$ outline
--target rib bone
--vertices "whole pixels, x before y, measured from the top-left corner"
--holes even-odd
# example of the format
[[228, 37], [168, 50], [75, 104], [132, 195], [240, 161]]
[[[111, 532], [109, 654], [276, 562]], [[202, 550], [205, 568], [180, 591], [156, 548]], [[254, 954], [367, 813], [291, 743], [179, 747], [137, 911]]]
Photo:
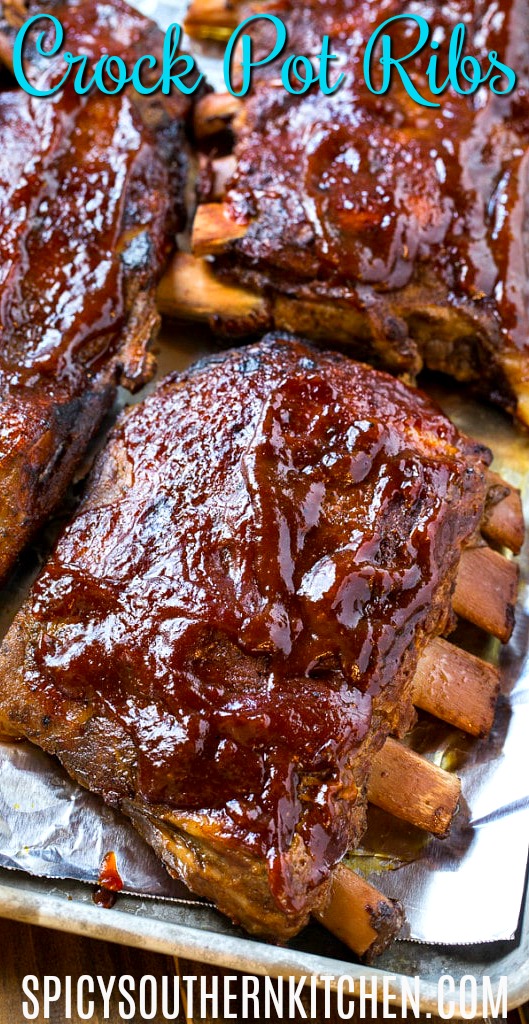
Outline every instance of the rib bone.
[[519, 573], [517, 564], [487, 547], [466, 548], [462, 553], [452, 604], [456, 614], [484, 630], [505, 643], [511, 636], [514, 624], [514, 610], [517, 596]]
[[320, 922], [358, 954], [369, 958], [382, 952], [392, 941], [401, 929], [404, 919], [402, 908], [399, 903], [386, 897], [364, 879], [344, 865], [339, 865], [333, 872], [328, 903], [324, 908], [315, 915]]
[[495, 473], [489, 472], [489, 479], [490, 488], [482, 528], [483, 535], [494, 544], [509, 548], [513, 553], [518, 554], [523, 544], [525, 530], [521, 497], [520, 492]]
[[380, 752], [373, 758], [368, 785], [368, 799], [379, 807], [395, 816], [439, 837], [446, 836], [457, 808], [462, 787], [458, 777], [436, 766], [407, 747], [389, 738]]
[[198, 101], [195, 107], [193, 125], [196, 138], [202, 140], [212, 137], [226, 130], [240, 109], [241, 101], [230, 94], [209, 93]]
[[500, 682], [497, 668], [440, 638], [435, 638], [428, 644], [418, 662], [413, 684], [413, 701], [416, 706], [442, 720], [474, 736], [485, 736], [492, 726]]
[[197, 209], [193, 226], [192, 243], [193, 254], [199, 256], [216, 255], [225, 252], [232, 242], [244, 237], [248, 230], [248, 224], [238, 222], [232, 217], [226, 204], [218, 203], [201, 204]]
[[185, 20], [185, 31], [193, 38], [206, 38], [216, 40], [225, 40], [236, 27], [238, 22], [237, 5], [233, 0], [193, 0], [188, 9]]
[[267, 318], [267, 309], [266, 302], [263, 298], [237, 286], [224, 283], [217, 278], [207, 260], [200, 260], [186, 253], [179, 253], [175, 256], [158, 289], [157, 299], [159, 311], [168, 316], [204, 321], [214, 317], [219, 317], [228, 322], [251, 318], [255, 320], [255, 326]]

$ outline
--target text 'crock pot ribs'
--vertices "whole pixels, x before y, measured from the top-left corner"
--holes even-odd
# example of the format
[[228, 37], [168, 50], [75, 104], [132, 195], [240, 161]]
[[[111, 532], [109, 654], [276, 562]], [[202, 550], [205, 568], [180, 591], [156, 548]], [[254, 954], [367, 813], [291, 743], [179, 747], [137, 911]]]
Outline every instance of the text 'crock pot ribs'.
[[[175, 235], [183, 221], [183, 191], [186, 166], [184, 124], [189, 104], [180, 95], [167, 99], [144, 98], [130, 91], [117, 97], [94, 91], [80, 97], [67, 87], [50, 99], [34, 98], [12, 87], [0, 92], [0, 340], [0, 578], [5, 576], [25, 543], [56, 506], [114, 398], [117, 383], [135, 386], [152, 373], [152, 358], [146, 352], [159, 322], [153, 294]], [[28, 17], [43, 13], [56, 14], [65, 29], [67, 43], [73, 50], [98, 56], [106, 50], [135, 60], [147, 44], [153, 53], [161, 52], [163, 36], [157, 27], [120, 0], [40, 3], [0, 2], [0, 56], [8, 65], [18, 27]], [[55, 61], [36, 56], [29, 37], [26, 52], [26, 70], [35, 86], [50, 88], [59, 73]], [[36, 31], [45, 31], [50, 24], [38, 22]]]
[[122, 415], [94, 469], [84, 499], [9, 632], [0, 653], [0, 721], [3, 732], [25, 736], [57, 756], [74, 778], [126, 812], [176, 875], [252, 932], [285, 941], [324, 903], [331, 871], [363, 833], [369, 764], [388, 736], [408, 728], [415, 669], [428, 644], [452, 626], [451, 598], [464, 546], [474, 544], [487, 501], [490, 452], [462, 435], [427, 397], [382, 373], [288, 337], [270, 336], [259, 344], [209, 358], [184, 373], [167, 378], [145, 402]]
[[[193, 0], [188, 21], [189, 31], [215, 35], [223, 21], [231, 28], [248, 13], [268, 11], [285, 21], [289, 41], [278, 61], [254, 70], [252, 92], [240, 102], [231, 95], [208, 97], [197, 109], [197, 128], [204, 137], [233, 119], [233, 159], [213, 163], [203, 178], [193, 237], [193, 251], [196, 257], [210, 256], [218, 279], [244, 287], [247, 294], [227, 293], [227, 309], [217, 294], [218, 313], [208, 309], [213, 323], [230, 334], [269, 327], [291, 330], [324, 342], [331, 337], [360, 358], [395, 372], [415, 375], [423, 365], [467, 381], [529, 422], [529, 294], [527, 256], [529, 137], [529, 3], [503, 0], [493, 5], [467, 0], [431, 5], [396, 0], [277, 1], [251, 5], [215, 0]], [[410, 97], [395, 69], [386, 95], [371, 94], [364, 78], [363, 55], [372, 32], [387, 19], [406, 14], [426, 16], [438, 43], [439, 81], [446, 79], [448, 45], [453, 28], [462, 21], [467, 29], [467, 48], [487, 70], [491, 50], [517, 73], [517, 84], [511, 95], [494, 95], [487, 82], [470, 96], [458, 95], [451, 86], [440, 95], [429, 93], [425, 69], [433, 53], [428, 46], [404, 66], [425, 99], [441, 105], [436, 109], [423, 107]], [[325, 33], [336, 56], [330, 81], [343, 71], [347, 81], [330, 97], [315, 87], [305, 95], [288, 95], [279, 78], [287, 54], [318, 55]], [[389, 25], [394, 57], [409, 54], [418, 39], [418, 26], [408, 19]], [[189, 303], [190, 283], [167, 280], [161, 294], [161, 308], [170, 313]], [[262, 20], [246, 28], [254, 41], [253, 60], [272, 52], [271, 24]], [[380, 44], [371, 63], [375, 88], [381, 83]]]

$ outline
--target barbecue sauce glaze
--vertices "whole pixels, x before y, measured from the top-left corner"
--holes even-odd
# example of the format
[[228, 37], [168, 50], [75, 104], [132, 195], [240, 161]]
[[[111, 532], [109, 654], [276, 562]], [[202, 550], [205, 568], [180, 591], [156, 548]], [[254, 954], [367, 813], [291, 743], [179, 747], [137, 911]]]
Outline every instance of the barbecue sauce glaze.
[[297, 891], [289, 853], [301, 839], [311, 863], [311, 884], [318, 884], [347, 849], [356, 790], [349, 769], [372, 725], [373, 700], [396, 680], [405, 655], [425, 630], [435, 631], [447, 623], [447, 601], [438, 592], [456, 565], [461, 542], [473, 531], [481, 514], [486, 451], [465, 439], [427, 398], [391, 378], [336, 355], [320, 353], [299, 342], [270, 338], [261, 344], [215, 358], [163, 383], [146, 402], [123, 417], [84, 503], [34, 588], [32, 607], [38, 626], [34, 665], [26, 674], [50, 716], [63, 714], [68, 701], [86, 705], [86, 717], [103, 716], [133, 739], [136, 762], [136, 797], [151, 805], [206, 812], [226, 838], [267, 859], [272, 892], [287, 911], [306, 896]]
[[[227, 194], [234, 217], [250, 224], [248, 234], [232, 247], [248, 268], [269, 273], [277, 289], [291, 292], [297, 280], [297, 295], [335, 296], [369, 308], [368, 289], [386, 293], [418, 284], [431, 288], [424, 297], [409, 295], [417, 307], [436, 300], [436, 287], [442, 281], [445, 299], [456, 309], [471, 299], [477, 320], [483, 313], [493, 317], [505, 345], [527, 351], [529, 294], [523, 238], [527, 222], [527, 181], [529, 154], [529, 6], [526, 0], [495, 0], [491, 4], [462, 0], [447, 4], [418, 4], [397, 0], [337, 0], [331, 3], [277, 1], [272, 9], [288, 25], [289, 52], [318, 53], [323, 34], [330, 35], [338, 72], [346, 72], [345, 84], [330, 98], [315, 90], [303, 97], [291, 97], [279, 86], [274, 64], [255, 71], [255, 94], [247, 100], [237, 130], [237, 166]], [[367, 40], [386, 19], [408, 13], [422, 15], [432, 28], [432, 39], [439, 44], [437, 81], [448, 76], [447, 47], [454, 26], [465, 24], [468, 49], [486, 68], [490, 51], [496, 51], [517, 74], [518, 84], [510, 96], [494, 95], [486, 83], [473, 95], [461, 96], [449, 88], [440, 95], [429, 93], [425, 72], [431, 52], [429, 47], [404, 65], [421, 94], [441, 107], [427, 110], [411, 99], [396, 72], [387, 94], [371, 94], [364, 79], [363, 58]], [[418, 38], [417, 25], [410, 20], [394, 22], [389, 28], [396, 57], [409, 54]], [[252, 31], [257, 59], [270, 48], [268, 25]], [[375, 88], [382, 82], [375, 50], [372, 72]]]
[[[138, 387], [153, 368], [146, 352], [158, 322], [153, 293], [181, 219], [186, 160], [184, 119], [190, 104], [181, 97], [144, 100], [130, 92], [117, 98], [94, 93], [80, 98], [67, 88], [51, 100], [33, 100], [22, 90], [0, 91], [0, 213], [2, 220], [0, 247], [0, 578], [4, 577], [20, 551], [58, 503], [114, 398], [117, 382]], [[164, 43], [161, 31], [125, 3], [101, 4], [96, 2], [45, 3], [34, 0], [25, 5], [5, 4], [0, 11], [0, 51], [7, 61], [20, 17], [51, 10], [63, 20], [71, 44], [93, 54], [119, 46], [123, 51], [150, 44], [155, 51]], [[35, 58], [29, 38], [27, 58], [36, 80], [54, 80], [55, 62]]]
[[33, 101], [22, 92], [0, 94], [0, 130], [7, 143], [0, 156], [0, 204], [6, 212], [7, 228], [1, 239], [2, 262], [0, 277], [2, 312], [0, 366], [0, 380], [5, 388], [79, 386], [87, 372], [95, 373], [114, 352], [126, 324], [125, 269], [119, 248], [124, 236], [123, 207], [130, 180], [149, 160], [161, 184], [163, 179], [130, 101], [99, 97], [83, 103], [73, 95], [62, 96], [59, 101]]
[[[69, 86], [47, 101], [34, 100], [21, 90], [0, 93], [0, 209], [3, 215], [0, 276], [1, 325], [0, 382], [5, 386], [38, 388], [44, 376], [44, 387], [77, 387], [104, 367], [122, 341], [130, 310], [131, 273], [156, 276], [169, 248], [169, 229], [177, 226], [178, 214], [172, 211], [171, 176], [177, 176], [179, 168], [166, 166], [163, 158], [175, 160], [175, 138], [184, 134], [179, 118], [186, 117], [190, 103], [180, 96], [165, 101], [175, 125], [167, 127], [167, 143], [159, 135], [163, 104], [137, 96], [132, 90], [117, 98], [93, 92], [81, 97]], [[105, 51], [131, 58], [149, 44], [157, 53], [164, 40], [159, 29], [125, 3], [69, 2], [32, 0], [27, 6], [28, 17], [52, 12], [63, 24], [68, 44], [98, 57]], [[33, 37], [47, 25], [41, 21], [27, 39], [27, 61], [35, 82], [50, 86], [60, 73], [60, 56], [50, 61], [34, 52]], [[7, 19], [0, 26], [6, 51], [11, 47], [17, 26]]]

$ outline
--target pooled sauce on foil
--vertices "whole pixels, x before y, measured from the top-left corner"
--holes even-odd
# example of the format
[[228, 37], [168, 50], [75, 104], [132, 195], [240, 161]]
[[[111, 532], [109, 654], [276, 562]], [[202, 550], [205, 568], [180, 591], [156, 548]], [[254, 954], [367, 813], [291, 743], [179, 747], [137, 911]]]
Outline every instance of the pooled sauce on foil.
[[123, 888], [123, 882], [118, 870], [115, 852], [111, 851], [104, 856], [98, 880], [98, 886], [93, 895], [93, 903], [106, 909], [111, 909], [114, 905], [116, 901], [117, 895]]
[[100, 886], [117, 893], [123, 889], [123, 882], [118, 870], [115, 852], [111, 851], [104, 856], [98, 880]]

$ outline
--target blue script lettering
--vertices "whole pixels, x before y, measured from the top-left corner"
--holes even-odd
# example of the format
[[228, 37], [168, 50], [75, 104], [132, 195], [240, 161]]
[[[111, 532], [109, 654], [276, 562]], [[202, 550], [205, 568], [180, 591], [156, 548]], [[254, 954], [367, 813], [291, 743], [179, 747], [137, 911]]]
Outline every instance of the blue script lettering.
[[[426, 20], [422, 16], [406, 15], [397, 15], [388, 19], [379, 26], [371, 36], [366, 48], [364, 56], [364, 75], [366, 83], [370, 91], [376, 94], [386, 94], [391, 84], [393, 66], [397, 69], [408, 94], [419, 104], [429, 106], [439, 106], [439, 104], [423, 100], [406, 70], [402, 67], [403, 63], [418, 54], [424, 47], [429, 39], [430, 29]], [[415, 21], [419, 28], [419, 38], [415, 46], [405, 57], [398, 59], [392, 57], [392, 51], [393, 41], [390, 35], [382, 34], [390, 24], [404, 18]], [[371, 74], [371, 64], [375, 46], [380, 36], [382, 51], [379, 62], [383, 69], [382, 83], [378, 89], [373, 86]]]
[[24, 67], [24, 48], [28, 33], [37, 21], [47, 21], [53, 29], [53, 37], [48, 49], [44, 48], [46, 30], [39, 32], [36, 38], [35, 49], [40, 56], [47, 58], [57, 57], [64, 42], [64, 31], [60, 21], [52, 15], [38, 15], [29, 19], [18, 32], [14, 43], [13, 64], [15, 76], [20, 86], [29, 94], [36, 97], [50, 97], [63, 88], [73, 69], [74, 89], [78, 95], [84, 95], [94, 88], [109, 96], [120, 93], [130, 82], [140, 94], [148, 95], [160, 90], [168, 96], [173, 87], [185, 94], [190, 95], [198, 88], [204, 76], [198, 73], [188, 85], [185, 80], [195, 69], [195, 61], [191, 56], [178, 53], [181, 36], [181, 27], [173, 23], [165, 33], [161, 74], [159, 80], [151, 85], [144, 85], [141, 78], [142, 67], [146, 64], [151, 73], [157, 66], [157, 60], [152, 54], [139, 57], [130, 75], [124, 60], [120, 56], [104, 55], [99, 59], [90, 74], [88, 57], [65, 52], [61, 55], [66, 68], [62, 78], [47, 89], [35, 87], [27, 78]]
[[29, 19], [18, 32], [15, 40], [13, 54], [13, 66], [15, 76], [20, 86], [29, 94], [36, 97], [49, 97], [58, 91], [65, 83], [70, 71], [69, 66], [62, 80], [49, 90], [39, 90], [34, 88], [26, 77], [23, 65], [23, 52], [26, 35], [36, 21], [45, 20], [51, 22], [55, 31], [55, 38], [49, 50], [44, 50], [45, 31], [41, 31], [37, 37], [35, 45], [37, 53], [44, 57], [53, 57], [60, 51], [64, 38], [64, 32], [60, 21], [52, 15], [38, 15]]
[[[272, 14], [259, 14], [248, 17], [231, 36], [226, 49], [224, 61], [224, 79], [231, 94], [239, 98], [247, 95], [251, 86], [253, 69], [272, 63], [281, 55], [287, 42], [287, 30], [281, 19]], [[345, 77], [342, 73], [331, 86], [329, 80], [330, 62], [336, 60], [336, 56], [330, 53], [330, 39], [326, 35], [322, 41], [321, 52], [314, 59], [301, 55], [290, 55], [283, 64], [281, 71], [281, 82], [286, 91], [293, 95], [306, 93], [311, 86], [317, 83], [324, 94], [331, 95], [343, 84]], [[253, 60], [253, 40], [245, 31], [249, 25], [259, 20], [265, 20], [271, 23], [275, 30], [275, 41], [269, 53], [257, 60]], [[235, 89], [234, 58], [236, 52], [240, 57], [239, 66], [241, 70], [239, 88]], [[319, 72], [314, 65], [317, 61], [319, 65]], [[238, 44], [240, 51], [234, 50]]]
[[[60, 91], [70, 77], [76, 94], [84, 95], [94, 88], [107, 95], [119, 94], [130, 83], [140, 94], [149, 95], [159, 90], [168, 96], [174, 88], [187, 95], [194, 94], [204, 77], [198, 73], [193, 56], [179, 53], [181, 30], [179, 25], [172, 23], [165, 35], [159, 77], [156, 81], [157, 58], [149, 54], [138, 58], [133, 68], [129, 69], [121, 56], [104, 54], [91, 66], [91, 58], [61, 50], [66, 37], [61, 22], [50, 13], [31, 17], [20, 29], [15, 40], [13, 58], [14, 72], [19, 85], [33, 97], [49, 97]], [[496, 50], [488, 53], [488, 67], [484, 69], [477, 57], [465, 53], [466, 29], [463, 23], [457, 24], [451, 33], [446, 62], [448, 73], [443, 79], [439, 67], [438, 42], [431, 38], [431, 27], [423, 16], [411, 14], [399, 14], [387, 19], [373, 33], [366, 46], [363, 64], [365, 81], [370, 91], [378, 96], [387, 93], [396, 74], [410, 97], [420, 106], [437, 108], [441, 104], [435, 100], [449, 87], [462, 96], [471, 95], [485, 82], [496, 95], [509, 95], [516, 86], [516, 73], [499, 59]], [[275, 15], [260, 13], [246, 18], [232, 35], [227, 46], [224, 61], [224, 75], [227, 88], [233, 96], [244, 97], [251, 90], [253, 70], [270, 64], [282, 56], [288, 41], [287, 30], [283, 21]], [[284, 60], [278, 75], [285, 90], [292, 95], [303, 95], [316, 86], [326, 95], [333, 95], [345, 80], [345, 74], [339, 73], [331, 84], [330, 77], [332, 62], [339, 60], [330, 50], [330, 38], [325, 35], [318, 55], [289, 54]], [[34, 34], [33, 44], [37, 55], [46, 59], [55, 58], [52, 81], [40, 81], [40, 87], [29, 81], [24, 66], [24, 48], [31, 30]], [[417, 28], [418, 35], [407, 54], [398, 57], [394, 55], [394, 42], [388, 29], [404, 19]], [[269, 52], [254, 59], [252, 39], [246, 29], [258, 21], [266, 21], [274, 29]], [[413, 79], [405, 65], [428, 48], [430, 53], [424, 77], [428, 88], [420, 92], [416, 64], [413, 60]], [[36, 29], [37, 21], [46, 24], [41, 32]]]
[[[431, 96], [441, 95], [449, 86], [459, 95], [471, 95], [490, 78], [489, 86], [494, 93], [504, 95], [512, 93], [517, 81], [515, 72], [500, 61], [495, 51], [488, 52], [489, 68], [483, 72], [480, 62], [474, 55], [464, 55], [466, 28], [463, 23], [457, 24], [451, 34], [448, 53], [448, 75], [442, 82], [438, 82], [438, 41], [430, 41], [431, 29], [426, 19], [419, 15], [403, 14], [391, 17], [381, 24], [371, 36], [364, 54], [364, 75], [366, 83], [372, 93], [383, 96], [390, 88], [393, 71], [397, 72], [408, 95], [417, 103], [426, 107], [440, 107], [438, 103], [421, 94], [404, 66], [409, 61], [423, 51], [428, 43], [432, 52], [425, 74]], [[408, 54], [398, 58], [393, 56], [393, 41], [387, 31], [390, 24], [404, 19], [414, 22], [419, 31], [418, 39]], [[378, 88], [373, 84], [372, 69], [375, 48], [380, 41], [381, 52], [378, 62], [382, 68], [382, 80]], [[500, 73], [490, 77], [494, 68]], [[503, 88], [499, 88], [503, 79]]]

